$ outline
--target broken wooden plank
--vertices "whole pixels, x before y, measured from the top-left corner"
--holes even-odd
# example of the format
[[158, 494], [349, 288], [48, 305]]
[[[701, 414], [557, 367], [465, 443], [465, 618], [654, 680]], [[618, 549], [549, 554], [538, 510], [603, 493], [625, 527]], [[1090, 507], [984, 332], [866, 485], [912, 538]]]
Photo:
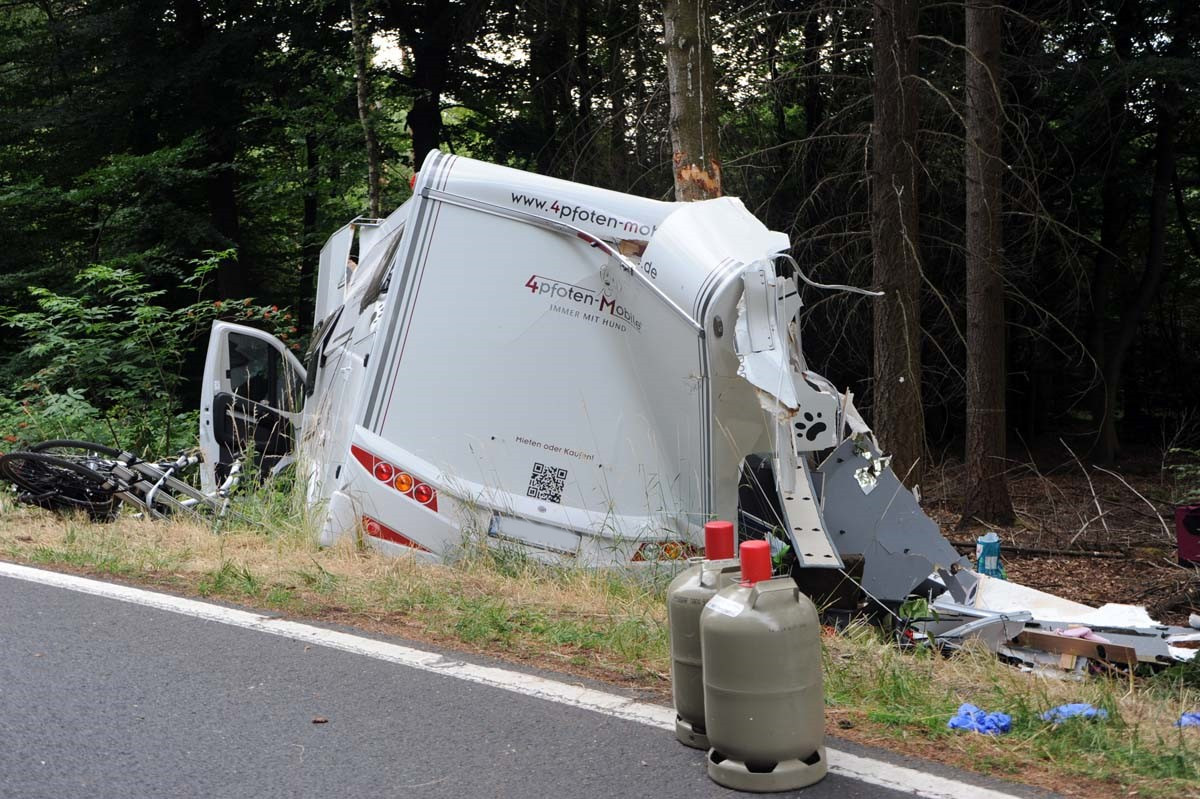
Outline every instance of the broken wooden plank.
[[1016, 637], [1016, 641], [1018, 645], [1041, 650], [1051, 653], [1084, 657], [1105, 661], [1129, 664], [1136, 664], [1139, 660], [1135, 648], [1109, 643], [1105, 643], [1044, 632], [1026, 630]]

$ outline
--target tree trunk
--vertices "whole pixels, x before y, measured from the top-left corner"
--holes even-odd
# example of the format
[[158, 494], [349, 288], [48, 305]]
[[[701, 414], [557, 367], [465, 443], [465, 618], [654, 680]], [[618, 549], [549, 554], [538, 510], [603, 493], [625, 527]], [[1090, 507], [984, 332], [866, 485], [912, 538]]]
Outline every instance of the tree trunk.
[[1119, 261], [1117, 254], [1129, 222], [1130, 200], [1126, 186], [1126, 174], [1121, 165], [1127, 134], [1125, 130], [1127, 111], [1128, 81], [1123, 73], [1131, 57], [1132, 49], [1131, 33], [1139, 11], [1136, 0], [1125, 0], [1118, 13], [1117, 22], [1113, 27], [1113, 43], [1116, 60], [1110, 78], [1112, 84], [1107, 97], [1107, 127], [1105, 132], [1106, 168], [1101, 188], [1101, 218], [1099, 247], [1095, 258], [1090, 285], [1090, 317], [1087, 335], [1089, 351], [1096, 365], [1095, 388], [1090, 392], [1089, 405], [1097, 430], [1097, 439], [1093, 449], [1100, 462], [1110, 463], [1116, 458], [1119, 444], [1115, 424], [1115, 390], [1110, 394], [1106, 384], [1108, 321], [1107, 316], [1112, 284]]
[[964, 509], [959, 527], [966, 527], [976, 519], [999, 524], [1010, 524], [1014, 518], [1006, 474], [1006, 357], [1001, 198], [1003, 172], [1000, 99], [1001, 7], [992, 0], [966, 0], [966, 175], [967, 349], [966, 479]]
[[917, 163], [916, 142], [918, 115], [915, 87], [910, 80], [916, 69], [917, 0], [875, 0], [873, 40], [874, 63], [871, 196], [873, 263], [873, 281], [886, 294], [874, 302], [874, 363], [873, 418], [875, 431], [884, 448], [892, 454], [894, 471], [909, 486], [920, 482], [925, 441], [921, 387], [920, 264], [918, 246]]
[[[608, 14], [606, 29], [609, 45], [609, 58], [605, 77], [611, 109], [611, 120], [609, 126], [610, 172], [614, 178], [614, 188], [625, 188], [629, 171], [627, 167], [627, 116], [625, 98], [628, 87], [624, 65], [625, 52], [623, 45], [630, 38], [629, 21], [624, 0], [608, 0]], [[633, 47], [640, 47], [635, 41]]]
[[716, 198], [722, 195], [714, 80], [707, 0], [666, 0], [664, 4], [664, 26], [670, 109], [670, 130], [673, 153], [675, 195], [678, 202]]
[[366, 16], [361, 0], [350, 0], [353, 54], [355, 66], [358, 114], [364, 133], [368, 171], [369, 215], [377, 218], [381, 216], [381, 169], [379, 144], [371, 107], [371, 99], [369, 69], [370, 55], [370, 38]]
[[1175, 172], [1178, 117], [1181, 94], [1179, 83], [1174, 79], [1168, 79], [1160, 88], [1156, 109], [1156, 128], [1154, 150], [1154, 172], [1149, 207], [1148, 242], [1144, 266], [1135, 296], [1122, 315], [1119, 327], [1107, 349], [1107, 357], [1104, 364], [1105, 414], [1101, 440], [1102, 445], [1101, 458], [1114, 460], [1118, 453], [1115, 419], [1119, 388], [1127, 357], [1136, 338], [1139, 326], [1158, 294], [1166, 268], [1166, 236], [1168, 220], [1168, 207]]
[[[633, 40], [634, 44], [632, 61], [634, 78], [633, 82], [634, 91], [633, 120], [641, 120], [647, 112], [649, 105], [647, 81], [644, 79], [648, 69], [647, 49], [644, 33], [648, 33], [648, 20], [655, 10], [652, 4], [649, 15], [643, 13], [642, 3], [638, 0], [636, 7], [638, 23]], [[659, 137], [652, 135], [648, 125], [633, 124], [633, 139], [634, 159], [638, 171], [649, 170], [657, 159], [652, 156], [652, 145], [656, 148]]]
[[[807, 224], [810, 229], [814, 229], [820, 224], [823, 213], [822, 205], [815, 195], [821, 180], [821, 154], [824, 148], [813, 140], [825, 119], [825, 102], [821, 91], [823, 79], [821, 64], [825, 41], [821, 25], [823, 8], [819, 5], [809, 10], [804, 26], [804, 64], [802, 70], [804, 82], [805, 135], [811, 140], [805, 143], [803, 150], [803, 172], [806, 201], [808, 207]], [[914, 57], [912, 68], [916, 66]]]
[[250, 292], [249, 267], [249, 257], [241, 247], [239, 203], [237, 193], [237, 175], [234, 163], [236, 148], [230, 141], [220, 145], [215, 155], [217, 162], [207, 182], [210, 217], [215, 230], [228, 242], [227, 246], [237, 249], [238, 255], [233, 258], [222, 259], [217, 270], [217, 291], [220, 298], [243, 298]]
[[558, 6], [548, 0], [537, 0], [529, 4], [527, 11], [533, 22], [529, 46], [529, 62], [533, 85], [531, 93], [538, 128], [536, 158], [536, 170], [542, 174], [555, 174], [563, 151], [563, 131], [571, 131], [572, 104], [569, 89], [570, 82], [565, 67], [571, 58], [566, 26], [567, 22]]
[[298, 327], [302, 333], [312, 328], [318, 320], [314, 319], [316, 291], [315, 278], [318, 270], [321, 244], [317, 232], [318, 206], [319, 163], [315, 135], [309, 132], [305, 137], [305, 154], [306, 166], [304, 182], [302, 225], [301, 258], [297, 304]]

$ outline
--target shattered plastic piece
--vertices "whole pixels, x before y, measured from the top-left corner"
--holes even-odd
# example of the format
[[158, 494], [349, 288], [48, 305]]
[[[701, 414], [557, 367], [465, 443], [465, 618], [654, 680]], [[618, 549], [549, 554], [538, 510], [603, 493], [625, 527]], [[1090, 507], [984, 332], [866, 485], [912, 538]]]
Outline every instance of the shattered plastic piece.
[[1063, 630], [1055, 631], [1058, 635], [1101, 643], [1112, 643], [1111, 640], [1097, 634], [1087, 627], [1079, 626], [1081, 627], [1073, 627]]
[[868, 494], [875, 489], [879, 477], [885, 469], [890, 467], [891, 456], [884, 456], [871, 459], [869, 451], [862, 456], [868, 459], [867, 465], [855, 470], [854, 475], [864, 494]]
[[1183, 647], [1167, 646], [1170, 657], [1177, 660], [1186, 662], [1195, 659], [1197, 650], [1188, 649]]
[[[983, 618], [978, 618], [935, 634], [936, 638], [944, 643], [955, 646], [969, 639], [981, 641], [991, 652], [996, 652], [1007, 642], [1012, 640], [1022, 632], [1025, 622], [1031, 620], [1030, 614], [1026, 612], [1007, 615], [993, 614]], [[928, 632], [930, 625], [926, 623], [925, 628]]]
[[1089, 703], [1068, 703], [1051, 709], [1041, 714], [1042, 720], [1058, 724], [1072, 718], [1080, 718], [1092, 720], [1107, 720], [1108, 712]]
[[1179, 721], [1174, 725], [1181, 728], [1188, 727], [1196, 727], [1200, 728], [1200, 712], [1186, 712], [1181, 715]]
[[997, 735], [1010, 732], [1012, 727], [1010, 714], [996, 712], [988, 712], [968, 703], [963, 703], [948, 722], [947, 727], [953, 730], [971, 731], [982, 734]]
[[1014, 583], [981, 576], [976, 607], [1002, 612], [1018, 610], [1029, 610], [1041, 622], [1057, 621], [1092, 627], [1147, 628], [1156, 626], [1157, 622], [1151, 618], [1144, 607], [1111, 603], [1107, 603], [1098, 608], [1067, 600], [1051, 594]]

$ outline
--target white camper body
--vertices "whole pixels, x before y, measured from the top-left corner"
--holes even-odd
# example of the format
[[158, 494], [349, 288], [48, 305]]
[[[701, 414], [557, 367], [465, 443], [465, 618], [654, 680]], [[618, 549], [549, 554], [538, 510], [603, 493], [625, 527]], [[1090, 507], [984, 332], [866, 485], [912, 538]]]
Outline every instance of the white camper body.
[[[775, 526], [788, 530], [802, 566], [840, 567], [842, 562], [825, 526], [805, 454], [839, 444], [848, 400], [804, 366], [796, 320], [801, 300], [792, 280], [779, 277], [775, 261], [790, 245], [785, 235], [765, 229], [734, 197], [682, 205], [635, 197], [434, 152], [425, 160], [410, 201], [384, 220], [357, 220], [332, 235], [321, 254], [314, 338], [302, 367], [281, 343], [262, 332], [220, 322], [213, 327], [200, 420], [206, 487], [212, 487], [242, 441], [253, 438], [258, 452], [280, 463], [290, 439], [322, 524], [322, 543], [357, 534], [385, 552], [446, 556], [471, 535], [522, 549], [533, 557], [600, 565], [685, 556], [700, 542], [705, 520], [737, 517], [739, 476], [746, 456], [760, 454], [771, 462], [778, 490]], [[256, 375], [266, 387], [247, 388]]]
[[[516, 548], [534, 558], [599, 566], [682, 558], [700, 544], [704, 521], [720, 517], [786, 533], [798, 558], [793, 576], [804, 591], [820, 590], [829, 569], [840, 569], [871, 601], [896, 608], [910, 595], [928, 596], [938, 612], [916, 629], [950, 647], [972, 639], [1039, 669], [1047, 657], [1016, 640], [1028, 625], [1044, 634], [1082, 623], [1150, 663], [1186, 660], [1196, 653], [1171, 644], [1192, 639], [1194, 631], [1157, 625], [1139, 607], [1090, 608], [975, 574], [892, 471], [850, 398], [806, 368], [800, 344], [798, 287], [776, 269], [790, 242], [762, 225], [734, 198], [684, 204], [651, 201], [434, 152], [425, 161], [410, 200], [385, 220], [356, 220], [334, 234], [321, 252], [315, 330], [303, 365], [278, 340], [258, 330], [218, 321], [212, 328], [199, 421], [205, 488], [211, 490], [250, 445], [264, 471], [297, 462], [326, 545], [352, 535], [387, 553], [448, 558], [469, 539]], [[739, 483], [756, 480], [758, 520], [739, 503]]]

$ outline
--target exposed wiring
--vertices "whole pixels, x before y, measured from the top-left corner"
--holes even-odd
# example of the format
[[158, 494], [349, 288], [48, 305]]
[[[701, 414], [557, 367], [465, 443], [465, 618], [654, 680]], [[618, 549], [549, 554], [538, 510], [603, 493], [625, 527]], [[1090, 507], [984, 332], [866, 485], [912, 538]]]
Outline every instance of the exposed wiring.
[[881, 291], [876, 291], [840, 284], [823, 284], [812, 280], [804, 274], [796, 260], [791, 256], [785, 253], [778, 253], [777, 257], [787, 260], [792, 266], [795, 274], [806, 284], [811, 287], [825, 290], [844, 291], [868, 296], [877, 297], [883, 296], [885, 292]]

